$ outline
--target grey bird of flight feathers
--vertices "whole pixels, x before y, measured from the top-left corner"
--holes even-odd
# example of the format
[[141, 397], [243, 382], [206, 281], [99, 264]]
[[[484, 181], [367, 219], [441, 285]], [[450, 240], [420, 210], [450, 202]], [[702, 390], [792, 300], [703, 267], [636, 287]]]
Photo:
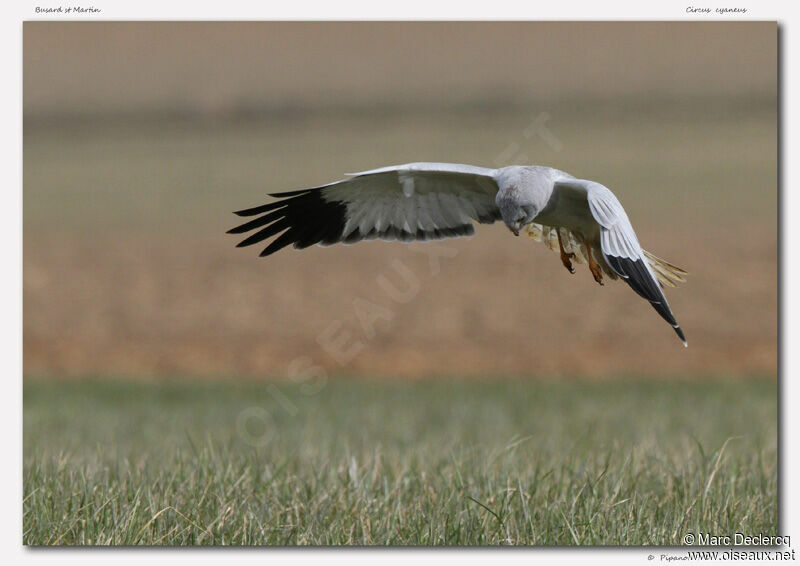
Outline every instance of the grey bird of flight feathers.
[[621, 278], [668, 322], [685, 345], [686, 339], [669, 306], [663, 291], [664, 286], [674, 287], [685, 280], [686, 272], [642, 249], [626, 213], [615, 195], [607, 187], [595, 182], [576, 178], [560, 170], [539, 166], [514, 166], [492, 169], [459, 164], [435, 163], [412, 163], [351, 174], [345, 179], [318, 187], [273, 194], [274, 202], [235, 212], [240, 216], [254, 218], [228, 231], [233, 234], [252, 233], [237, 246], [249, 246], [274, 238], [259, 255], [267, 256], [289, 245], [301, 249], [315, 244], [328, 245], [340, 242], [348, 244], [371, 239], [418, 241], [470, 235], [474, 233], [473, 221], [489, 224], [501, 219], [516, 236], [521, 232], [559, 252], [564, 266], [573, 274], [572, 260], [587, 264], [595, 280], [602, 285], [604, 274], [611, 279]]

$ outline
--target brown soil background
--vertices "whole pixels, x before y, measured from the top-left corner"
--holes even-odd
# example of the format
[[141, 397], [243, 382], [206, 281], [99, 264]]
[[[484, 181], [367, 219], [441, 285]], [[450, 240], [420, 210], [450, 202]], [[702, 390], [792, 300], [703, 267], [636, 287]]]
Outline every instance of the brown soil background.
[[[397, 377], [536, 375], [774, 376], [777, 371], [777, 41], [775, 24], [551, 23], [224, 23], [26, 23], [24, 29], [24, 365], [27, 376], [284, 376], [299, 358], [334, 373]], [[264, 260], [253, 249], [235, 250], [236, 238], [223, 233], [237, 221], [230, 211], [263, 202], [266, 193], [320, 184], [352, 171], [417, 160], [466, 162], [490, 167], [524, 162], [549, 165], [607, 184], [625, 204], [645, 248], [691, 271], [687, 284], [666, 294], [691, 344], [686, 350], [652, 309], [620, 282], [598, 287], [583, 265], [570, 277], [554, 253], [497, 225], [478, 227], [476, 237], [427, 245], [450, 251], [436, 276], [419, 248], [384, 242], [283, 252]], [[392, 301], [377, 282], [381, 275], [403, 287], [396, 260], [414, 275], [420, 290], [404, 303]], [[320, 345], [320, 336], [337, 323], [347, 347], [360, 342], [360, 351], [342, 363]], [[354, 301], [365, 300], [383, 310], [373, 336], [359, 324]], [[536, 118], [547, 125], [543, 136], [527, 130]]]

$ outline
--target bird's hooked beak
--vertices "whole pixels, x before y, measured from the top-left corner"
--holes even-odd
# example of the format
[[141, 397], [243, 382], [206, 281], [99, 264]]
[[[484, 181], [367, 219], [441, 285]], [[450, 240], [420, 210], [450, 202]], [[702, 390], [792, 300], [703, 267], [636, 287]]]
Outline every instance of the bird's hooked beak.
[[518, 214], [513, 221], [504, 220], [506, 224], [509, 229], [515, 236], [519, 236], [522, 228], [531, 222], [534, 216], [526, 206], [525, 208], [525, 214]]
[[515, 236], [519, 236], [520, 230], [522, 229], [523, 223], [524, 222], [519, 221], [511, 223], [507, 225], [510, 230]]

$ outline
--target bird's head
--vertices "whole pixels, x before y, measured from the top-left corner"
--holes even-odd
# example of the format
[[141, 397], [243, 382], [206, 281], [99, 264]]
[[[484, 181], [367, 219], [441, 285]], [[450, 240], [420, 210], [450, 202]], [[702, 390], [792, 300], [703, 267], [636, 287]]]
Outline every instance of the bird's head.
[[532, 222], [539, 212], [534, 205], [530, 204], [519, 205], [515, 204], [512, 206], [506, 207], [500, 206], [501, 215], [504, 222], [513, 233], [518, 236], [521, 229], [528, 224]]
[[551, 191], [552, 182], [548, 187], [548, 180], [540, 175], [537, 168], [529, 167], [510, 167], [504, 169], [498, 178], [498, 185], [499, 189], [496, 198], [496, 202], [503, 220], [510, 230], [517, 236], [523, 227], [531, 223], [546, 205]]

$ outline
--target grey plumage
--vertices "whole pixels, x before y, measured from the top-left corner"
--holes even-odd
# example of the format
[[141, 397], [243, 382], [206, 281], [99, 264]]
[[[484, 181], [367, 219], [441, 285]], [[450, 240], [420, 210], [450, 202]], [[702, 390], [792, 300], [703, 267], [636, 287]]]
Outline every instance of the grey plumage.
[[351, 174], [346, 179], [316, 188], [275, 194], [280, 200], [238, 212], [242, 216], [258, 216], [228, 232], [237, 234], [257, 230], [238, 245], [247, 246], [277, 236], [260, 255], [269, 255], [288, 245], [299, 249], [315, 244], [351, 243], [371, 239], [410, 241], [447, 238], [474, 234], [473, 222], [490, 223], [500, 219], [517, 235], [522, 231], [535, 240], [544, 242], [550, 249], [561, 252], [566, 267], [570, 257], [580, 264], [588, 263], [596, 280], [602, 284], [602, 273], [612, 279], [622, 278], [638, 294], [647, 300], [674, 329], [685, 345], [686, 340], [669, 307], [661, 286], [674, 286], [685, 281], [686, 272], [642, 250], [626, 212], [614, 194], [602, 184], [576, 178], [560, 170], [539, 166], [515, 166], [493, 169], [446, 163], [412, 163]]

